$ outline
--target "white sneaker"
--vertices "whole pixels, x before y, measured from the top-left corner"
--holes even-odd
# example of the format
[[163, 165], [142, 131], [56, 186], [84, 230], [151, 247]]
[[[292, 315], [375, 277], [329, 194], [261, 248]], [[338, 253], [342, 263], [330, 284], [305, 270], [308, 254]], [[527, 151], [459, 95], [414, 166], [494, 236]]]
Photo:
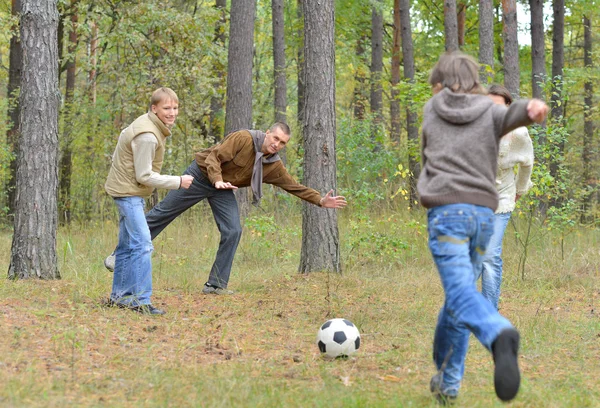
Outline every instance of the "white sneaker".
[[104, 263], [105, 268], [111, 272], [114, 272], [116, 257], [114, 253], [111, 254], [105, 258]]

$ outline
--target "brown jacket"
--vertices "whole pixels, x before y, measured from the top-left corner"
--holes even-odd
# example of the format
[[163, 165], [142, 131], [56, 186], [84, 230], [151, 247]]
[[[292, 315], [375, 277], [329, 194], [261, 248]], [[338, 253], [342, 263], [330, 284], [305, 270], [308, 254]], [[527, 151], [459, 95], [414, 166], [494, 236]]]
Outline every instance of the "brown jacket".
[[[220, 143], [196, 153], [195, 157], [198, 165], [202, 171], [209, 179], [213, 185], [218, 181], [229, 182], [236, 187], [250, 187], [255, 155], [255, 151], [252, 136], [248, 130], [240, 130], [230, 134]], [[280, 160], [273, 163], [263, 164], [263, 182], [274, 185], [300, 198], [318, 206], [322, 196], [315, 190], [300, 184], [291, 177]]]

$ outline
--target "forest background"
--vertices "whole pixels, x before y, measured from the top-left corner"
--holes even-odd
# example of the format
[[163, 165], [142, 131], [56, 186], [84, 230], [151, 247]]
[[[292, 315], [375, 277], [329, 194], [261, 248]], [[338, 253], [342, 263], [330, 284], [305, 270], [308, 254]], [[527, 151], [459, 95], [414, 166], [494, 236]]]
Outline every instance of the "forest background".
[[[60, 0], [58, 34], [60, 103], [59, 142], [58, 259], [62, 282], [0, 284], [4, 343], [0, 359], [5, 387], [0, 393], [0, 404], [52, 406], [67, 403], [90, 405], [156, 405], [339, 406], [432, 405], [426, 390], [432, 367], [428, 351], [435, 313], [443, 299], [427, 250], [424, 212], [416, 206], [414, 184], [419, 168], [418, 128], [423, 104], [432, 95], [426, 81], [431, 68], [444, 49], [460, 49], [480, 59], [484, 83], [503, 83], [518, 97], [540, 97], [550, 104], [553, 112], [545, 126], [530, 128], [536, 152], [532, 192], [518, 203], [507, 237], [505, 293], [503, 311], [523, 329], [525, 381], [519, 404], [530, 406], [594, 406], [600, 402], [597, 389], [600, 325], [595, 307], [598, 296], [598, 171], [597, 109], [598, 55], [594, 52], [598, 7], [596, 0], [518, 2], [530, 11], [532, 25], [517, 26], [516, 1], [335, 1], [335, 134], [331, 134], [337, 154], [337, 194], [345, 195], [351, 205], [340, 214], [342, 274], [298, 275], [303, 207], [298, 199], [270, 188], [260, 210], [249, 207], [233, 279], [242, 293], [233, 300], [207, 300], [197, 294], [212, 260], [218, 237], [207, 207], [203, 203], [187, 213], [155, 242], [155, 283], [158, 302], [167, 305], [171, 317], [156, 323], [99, 306], [112, 278], [102, 270], [102, 259], [116, 243], [117, 213], [103, 186], [119, 131], [146, 110], [149, 94], [158, 86], [171, 86], [180, 96], [180, 115], [169, 143], [163, 174], [180, 174], [189, 164], [195, 151], [221, 140], [228, 127], [225, 113], [228, 65], [237, 63], [228, 52], [232, 2], [210, 1]], [[293, 135], [284, 157], [290, 172], [302, 182], [306, 171], [303, 129], [303, 1], [256, 2], [253, 22], [251, 127], [265, 129], [278, 119], [290, 123]], [[17, 0], [0, 2], [0, 95], [0, 109], [8, 119], [0, 122], [0, 156], [2, 263], [8, 265], [12, 227], [16, 135], [18, 91], [12, 57], [18, 31]], [[364, 355], [349, 361], [330, 363], [321, 361], [311, 342], [321, 320], [340, 314], [353, 320], [364, 333]], [[466, 382], [465, 406], [489, 406], [493, 401], [488, 375], [490, 361], [481, 347], [469, 357], [475, 373]], [[277, 54], [273, 37], [274, 27], [282, 28], [284, 54]], [[410, 4], [409, 25], [399, 23]], [[521, 36], [531, 36], [530, 45], [517, 45]], [[482, 4], [491, 5], [491, 13], [482, 17]], [[555, 401], [548, 401], [543, 390], [553, 390]]]

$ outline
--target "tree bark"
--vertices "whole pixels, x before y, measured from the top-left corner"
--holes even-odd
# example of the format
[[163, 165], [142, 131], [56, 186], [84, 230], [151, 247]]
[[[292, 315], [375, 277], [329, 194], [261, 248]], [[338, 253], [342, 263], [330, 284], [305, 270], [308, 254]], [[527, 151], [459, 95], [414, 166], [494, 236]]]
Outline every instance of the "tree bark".
[[[304, 23], [303, 4], [303, 0], [297, 0], [297, 17], [299, 21], [298, 27], [299, 27], [297, 35], [300, 40], [297, 53], [297, 73], [298, 77], [297, 82], [297, 120], [300, 127], [303, 122], [303, 116], [305, 88], [304, 67], [305, 67], [304, 54]], [[302, 135], [300, 133], [300, 139], [302, 139]]]
[[365, 51], [364, 44], [367, 38], [365, 35], [361, 35], [357, 40], [356, 49], [356, 54], [358, 62], [355, 71], [354, 79], [355, 85], [353, 95], [353, 117], [358, 120], [364, 120], [366, 111], [367, 100], [368, 98], [366, 88], [366, 69], [362, 67], [365, 60]]
[[445, 47], [446, 51], [454, 51], [459, 49], [458, 36], [457, 8], [456, 4], [456, 0], [444, 0], [444, 17], [445, 39]]
[[[280, 122], [287, 123], [287, 100], [286, 69], [285, 46], [284, 17], [283, 0], [272, 0], [272, 15], [273, 37], [274, 82], [274, 116], [275, 122]], [[286, 165], [286, 149], [284, 148], [279, 152], [282, 162]]]
[[400, 9], [400, 0], [394, 0], [393, 25], [393, 43], [391, 63], [391, 95], [390, 108], [391, 130], [391, 141], [399, 145], [401, 136], [400, 94], [398, 87], [400, 80], [401, 45], [401, 32]]
[[380, 126], [383, 121], [383, 114], [382, 110], [383, 100], [383, 93], [381, 79], [383, 68], [383, 50], [382, 46], [383, 38], [383, 17], [380, 8], [381, 4], [381, 0], [377, 0], [372, 8], [371, 29], [371, 65], [370, 69], [371, 77], [371, 87], [370, 102], [371, 112], [373, 116], [373, 125], [371, 131], [371, 138], [377, 147], [377, 136], [380, 131]]
[[532, 78], [532, 97], [540, 99], [544, 99], [544, 85], [546, 78], [545, 53], [545, 43], [543, 17], [543, 0], [529, 0], [531, 21], [531, 34]]
[[[336, 152], [335, 71], [334, 0], [304, 0], [305, 30], [305, 42], [304, 47], [306, 84], [304, 109], [305, 115], [303, 124], [304, 148], [304, 184], [322, 192], [336, 188]], [[301, 255], [299, 271], [305, 273], [316, 271], [328, 271], [341, 272], [339, 236], [336, 209], [323, 209], [311, 204], [303, 202], [303, 231]]]
[[89, 42], [89, 58], [90, 70], [88, 75], [89, 87], [89, 98], [92, 106], [96, 106], [97, 91], [96, 88], [97, 60], [98, 31], [98, 27], [96, 22], [92, 21], [90, 24], [91, 26], [91, 30]]
[[494, 56], [493, 58], [494, 42], [494, 21], [493, 0], [479, 0], [479, 61], [481, 65], [480, 70], [480, 80], [483, 85], [488, 84], [492, 82], [493, 78]]
[[[409, 204], [411, 208], [418, 204], [416, 185], [420, 172], [419, 156], [420, 156], [418, 129], [418, 115], [414, 107], [416, 105], [409, 100], [406, 107], [407, 123], [408, 146], [409, 180]], [[410, 0], [400, 0], [400, 25], [402, 28], [402, 49], [404, 64], [404, 76], [410, 83], [414, 84], [415, 80], [415, 74], [414, 51], [412, 37], [412, 32], [410, 22]]]
[[[231, 3], [230, 18], [230, 27], [228, 57], [228, 69], [226, 99], [226, 107], [225, 134], [241, 129], [250, 129], [252, 125], [252, 71], [254, 40], [254, 22], [256, 10], [256, 0], [236, 0]], [[235, 193], [239, 205], [240, 217], [244, 219], [250, 210], [249, 188], [240, 188]]]
[[57, 224], [57, 200], [58, 178], [57, 164], [58, 148], [58, 111], [59, 103], [57, 29], [59, 17], [55, 0], [23, 0], [20, 32], [23, 52], [22, 81], [20, 98], [21, 108], [21, 135], [19, 141], [19, 155], [17, 161], [17, 170], [14, 229], [8, 277], [14, 279], [34, 278], [49, 279], [59, 279], [60, 275], [57, 266], [56, 240]]
[[[209, 126], [209, 134], [217, 142], [223, 139], [224, 132], [223, 94], [225, 86], [225, 66], [218, 58], [214, 64], [213, 70], [214, 74], [214, 93], [211, 97], [210, 103]], [[220, 12], [220, 18], [215, 29], [215, 44], [217, 44], [224, 49], [226, 37], [225, 33], [226, 17], [226, 0], [216, 0], [215, 6]]]
[[[8, 118], [7, 143], [13, 154], [9, 164], [9, 174], [6, 185], [7, 197], [7, 206], [10, 214], [14, 214], [14, 203], [16, 188], [16, 158], [18, 155], [18, 143], [20, 131], [20, 123], [19, 119], [20, 111], [20, 104], [18, 96], [21, 81], [22, 63], [22, 55], [20, 37], [16, 31], [20, 28], [16, 26], [10, 40], [9, 74], [7, 90], [7, 96], [9, 97], [8, 112]], [[12, 0], [11, 15], [16, 17], [21, 11], [21, 0]]]
[[516, 0], [502, 0], [503, 12], [503, 27], [504, 49], [504, 85], [511, 93], [516, 100], [519, 96], [520, 78], [519, 56], [518, 52], [517, 25], [517, 21]]
[[66, 84], [65, 97], [63, 145], [59, 168], [60, 173], [59, 184], [59, 221], [63, 224], [70, 224], [72, 207], [71, 196], [72, 160], [73, 107], [76, 73], [76, 52], [78, 40], [77, 33], [77, 28], [78, 18], [76, 9], [72, 2], [71, 11], [71, 24], [69, 32], [69, 43], [67, 49], [69, 55], [69, 59], [66, 64]]
[[467, 5], [463, 0], [458, 2], [457, 7], [457, 26], [458, 46], [461, 47], [465, 45], [465, 35], [466, 17], [466, 13]]
[[583, 176], [587, 189], [583, 199], [583, 217], [582, 221], [588, 222], [594, 219], [590, 213], [592, 206], [592, 192], [596, 187], [595, 177], [592, 176], [592, 165], [594, 146], [594, 142], [593, 138], [594, 132], [594, 126], [592, 114], [593, 104], [593, 85], [591, 73], [593, 69], [592, 50], [592, 31], [590, 18], [587, 16], [583, 16], [584, 34], [584, 66], [590, 73], [584, 83], [584, 126], [583, 149]]
[[552, 80], [554, 85], [551, 100], [551, 118], [556, 121], [561, 121], [564, 114], [563, 110], [562, 95], [563, 72], [564, 62], [564, 0], [553, 0], [553, 34], [552, 41], [553, 45], [552, 56]]

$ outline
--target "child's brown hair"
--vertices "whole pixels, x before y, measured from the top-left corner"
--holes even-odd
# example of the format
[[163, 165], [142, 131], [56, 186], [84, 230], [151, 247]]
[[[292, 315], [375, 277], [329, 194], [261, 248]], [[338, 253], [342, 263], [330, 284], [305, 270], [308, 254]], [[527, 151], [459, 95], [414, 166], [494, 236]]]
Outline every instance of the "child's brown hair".
[[470, 56], [459, 51], [446, 52], [442, 55], [434, 67], [429, 78], [430, 85], [435, 88], [448, 88], [452, 91], [458, 93], [486, 94], [485, 90], [481, 85], [479, 81], [478, 63]]

